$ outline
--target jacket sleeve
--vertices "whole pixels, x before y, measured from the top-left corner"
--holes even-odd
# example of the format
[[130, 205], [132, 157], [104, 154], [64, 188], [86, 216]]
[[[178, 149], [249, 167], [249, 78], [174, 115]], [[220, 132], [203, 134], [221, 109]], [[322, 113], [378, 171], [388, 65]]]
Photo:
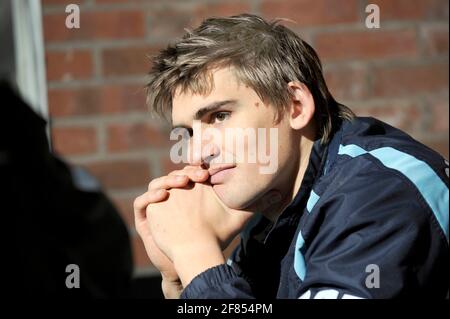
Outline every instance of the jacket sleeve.
[[298, 255], [297, 261], [304, 265], [303, 281], [297, 292], [297, 298], [335, 299], [340, 298], [374, 298], [419, 297], [424, 298], [445, 297], [448, 290], [448, 244], [443, 231], [430, 208], [424, 200], [419, 191], [406, 179], [394, 173], [375, 170], [361, 173], [342, 183], [336, 178], [335, 188], [329, 194], [325, 191], [309, 214], [311, 215], [305, 226], [304, 246], [294, 252]]
[[[270, 222], [261, 215], [257, 213], [247, 225], [240, 235], [240, 243], [235, 249], [229, 258], [226, 264], [220, 265], [209, 269], [195, 277], [182, 293], [181, 298], [196, 299], [206, 298], [223, 299], [239, 299], [270, 298], [274, 296], [267, 295], [267, 291], [276, 292], [276, 288], [278, 284], [274, 277], [267, 274], [270, 267], [263, 244], [254, 238], [259, 236], [272, 226]], [[275, 263], [275, 259], [268, 259]], [[263, 263], [266, 267], [260, 267]]]
[[247, 281], [236, 273], [231, 266], [224, 264], [216, 266], [205, 271], [194, 278], [189, 285], [185, 288], [180, 297], [183, 299], [248, 299], [253, 298], [251, 288]]

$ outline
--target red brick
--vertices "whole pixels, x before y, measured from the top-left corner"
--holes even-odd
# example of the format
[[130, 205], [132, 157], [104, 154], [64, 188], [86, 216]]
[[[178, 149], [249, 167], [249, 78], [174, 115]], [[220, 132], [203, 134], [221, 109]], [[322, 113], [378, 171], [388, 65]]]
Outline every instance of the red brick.
[[85, 79], [91, 77], [93, 72], [93, 65], [92, 56], [89, 51], [81, 50], [71, 50], [67, 51], [55, 51], [46, 53], [46, 63], [47, 81], [58, 81], [65, 80], [67, 81], [75, 79]]
[[328, 24], [347, 23], [358, 22], [359, 20], [358, 9], [359, 11], [359, 5], [357, 0], [349, 0], [345, 1], [345, 5], [341, 0], [285, 0], [283, 1], [273, 0], [262, 1], [261, 8], [262, 15], [268, 18], [286, 18], [294, 20], [298, 26], [319, 25]]
[[96, 4], [105, 6], [109, 5], [122, 4], [127, 4], [131, 3], [140, 5], [141, 4], [148, 4], [149, 2], [156, 3], [160, 2], [164, 3], [169, 2], [174, 2], [179, 4], [183, 2], [183, 0], [166, 0], [162, 1], [148, 0], [94, 0]]
[[97, 150], [97, 143], [96, 132], [95, 128], [91, 127], [52, 127], [52, 140], [54, 149], [59, 153], [63, 155], [76, 155], [92, 153]]
[[176, 164], [171, 161], [169, 156], [167, 156], [161, 161], [162, 165], [161, 164], [162, 170], [162, 175], [166, 175], [175, 170], [180, 170], [184, 168], [187, 164], [182, 164], [184, 163], [178, 164]]
[[141, 187], [145, 190], [151, 178], [148, 162], [146, 159], [129, 159], [125, 160], [120, 160], [96, 162], [84, 165], [101, 183], [105, 187], [109, 189], [115, 189], [134, 188]]
[[148, 123], [143, 123], [123, 124], [119, 123], [109, 125], [107, 129], [108, 142], [108, 150], [112, 152], [121, 152], [152, 147], [169, 147], [170, 143], [169, 134], [165, 134], [158, 128]]
[[444, 56], [448, 56], [449, 50], [449, 28], [448, 24], [444, 26], [435, 26], [425, 27], [423, 31], [424, 50], [426, 55], [435, 56], [440, 55]]
[[381, 120], [395, 127], [414, 135], [422, 129], [424, 125], [424, 119], [425, 117], [419, 106], [413, 101], [399, 102], [391, 101], [393, 102], [372, 104], [368, 106], [356, 106], [351, 109], [359, 116], [370, 116]]
[[396, 20], [418, 20], [427, 19], [432, 20], [442, 18], [448, 18], [448, 0], [374, 0], [369, 1], [369, 3], [377, 4], [380, 8], [380, 12], [381, 24], [383, 21]]
[[448, 90], [448, 63], [442, 64], [416, 65], [403, 66], [381, 67], [376, 69], [373, 74], [373, 85], [374, 95], [379, 96], [407, 96], [421, 93], [436, 92], [446, 90]]
[[365, 98], [369, 95], [369, 91], [367, 70], [363, 68], [357, 68], [341, 67], [336, 69], [326, 70], [324, 74], [326, 81], [330, 91], [337, 100], [352, 100]]
[[[44, 8], [49, 5], [65, 5], [72, 4], [76, 1], [71, 0], [41, 0], [42, 5]], [[83, 4], [84, 0], [79, 0], [75, 2], [77, 3], [75, 4], [79, 5]]]
[[137, 2], [144, 2], [147, 0], [96, 0], [94, 1], [98, 4], [118, 4], [116, 3], [124, 4], [132, 2], [136, 3]]
[[449, 100], [448, 96], [440, 96], [442, 97], [432, 98], [428, 99], [429, 101], [431, 112], [431, 119], [430, 128], [431, 132], [436, 133], [448, 133], [449, 129]]
[[225, 17], [247, 13], [251, 11], [251, 6], [249, 1], [224, 1], [217, 3], [211, 3], [200, 5], [195, 8], [195, 15], [194, 26], [198, 26], [204, 19], [212, 17]]
[[48, 94], [49, 109], [51, 117], [61, 117], [106, 114], [112, 114], [134, 112], [147, 112], [148, 110], [145, 101], [145, 94], [143, 86], [135, 85], [104, 85], [106, 86], [73, 88], [67, 89], [49, 89]]
[[146, 252], [145, 247], [140, 237], [136, 234], [131, 237], [132, 249], [133, 259], [135, 268], [139, 268], [148, 267], [152, 265], [152, 264]]
[[145, 75], [149, 70], [151, 66], [151, 62], [147, 56], [157, 53], [157, 49], [153, 47], [127, 47], [123, 48], [107, 49], [102, 52], [103, 66], [103, 74], [107, 76], [139, 75]]
[[143, 11], [103, 11], [87, 12], [80, 10], [80, 28], [76, 29], [70, 29], [65, 26], [65, 21], [69, 13], [59, 13], [45, 14], [43, 18], [44, 38], [46, 42], [74, 41], [81, 40], [119, 39], [134, 38], [140, 38], [145, 36], [145, 17]]
[[315, 48], [320, 56], [325, 60], [356, 59], [391, 58], [416, 56], [418, 51], [417, 46], [417, 36], [414, 30], [382, 31], [372, 31], [339, 32], [325, 33], [317, 35], [315, 43]]
[[197, 3], [186, 3], [166, 4], [162, 6], [155, 6], [149, 9], [150, 24], [149, 31], [150, 37], [160, 39], [179, 37], [185, 33], [185, 28], [196, 28], [206, 18], [214, 16], [224, 17], [249, 12], [251, 7], [248, 1], [237, 1], [227, 2], [223, 1], [218, 3], [209, 3], [205, 4]]
[[149, 25], [148, 29], [149, 35], [152, 39], [169, 39], [182, 36], [185, 32], [184, 28], [191, 28], [195, 27], [193, 20], [194, 12], [193, 7], [185, 4], [178, 6], [156, 6], [148, 11], [149, 17]]

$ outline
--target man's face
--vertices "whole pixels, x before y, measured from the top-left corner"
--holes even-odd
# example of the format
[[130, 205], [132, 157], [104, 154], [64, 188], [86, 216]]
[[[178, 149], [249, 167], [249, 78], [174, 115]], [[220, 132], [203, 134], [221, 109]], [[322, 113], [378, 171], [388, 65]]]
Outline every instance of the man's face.
[[[194, 129], [189, 143], [190, 157], [190, 164], [195, 165], [205, 164], [212, 175], [210, 181], [215, 192], [225, 205], [234, 209], [248, 209], [255, 206], [260, 199], [270, 190], [275, 189], [282, 190], [291, 183], [297, 173], [299, 154], [297, 136], [285, 116], [279, 121], [275, 123], [276, 111], [275, 107], [263, 103], [254, 90], [239, 82], [230, 68], [224, 68], [213, 71], [214, 87], [208, 95], [192, 94], [188, 92], [181, 93], [179, 89], [173, 98], [172, 113], [172, 122], [174, 127], [181, 126]], [[210, 128], [212, 128], [221, 135], [205, 135]], [[267, 158], [270, 153], [271, 167], [276, 169], [270, 170]], [[277, 135], [270, 131], [271, 127], [277, 129]], [[265, 136], [265, 140], [260, 138], [262, 132]], [[246, 136], [242, 137], [242, 132], [246, 132]], [[196, 138], [202, 142], [195, 143]], [[198, 120], [194, 126], [194, 120]]]

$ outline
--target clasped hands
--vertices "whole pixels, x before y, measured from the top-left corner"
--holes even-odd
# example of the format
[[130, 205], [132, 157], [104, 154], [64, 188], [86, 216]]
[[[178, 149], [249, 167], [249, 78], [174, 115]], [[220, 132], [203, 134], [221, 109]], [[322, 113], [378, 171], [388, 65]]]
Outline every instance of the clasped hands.
[[[195, 276], [209, 268], [225, 263], [222, 251], [241, 230], [253, 215], [253, 211], [230, 209], [221, 202], [208, 182], [209, 171], [198, 166], [186, 166], [183, 170], [172, 171], [169, 175], [154, 179], [150, 183], [147, 192], [137, 198], [134, 203], [134, 213], [136, 230], [143, 241], [147, 253], [154, 266], [161, 272], [162, 280], [162, 290], [166, 298], [178, 298], [183, 290]], [[273, 194], [257, 209], [266, 209], [274, 204]]]

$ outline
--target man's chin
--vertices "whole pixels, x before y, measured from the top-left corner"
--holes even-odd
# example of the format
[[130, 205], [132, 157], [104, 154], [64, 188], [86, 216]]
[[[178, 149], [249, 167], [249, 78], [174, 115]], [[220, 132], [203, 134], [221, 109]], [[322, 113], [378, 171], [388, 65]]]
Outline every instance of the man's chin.
[[212, 185], [213, 189], [220, 200], [221, 200], [223, 204], [231, 209], [240, 210], [244, 210], [249, 207], [252, 203], [254, 201], [250, 201], [248, 200], [246, 201], [236, 195], [241, 195], [242, 197], [242, 193], [238, 194], [237, 194], [229, 189], [229, 185], [223, 184], [214, 184], [216, 185]]

